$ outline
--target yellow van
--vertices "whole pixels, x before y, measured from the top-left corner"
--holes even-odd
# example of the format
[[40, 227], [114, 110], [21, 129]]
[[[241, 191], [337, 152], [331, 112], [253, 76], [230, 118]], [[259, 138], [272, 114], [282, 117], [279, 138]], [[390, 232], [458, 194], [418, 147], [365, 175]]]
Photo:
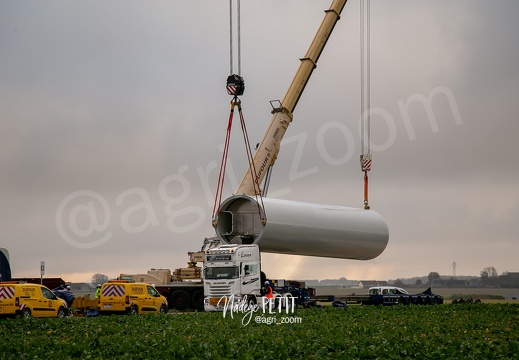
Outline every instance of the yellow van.
[[0, 282], [0, 316], [9, 316], [20, 315], [24, 317], [59, 317], [64, 318], [67, 314], [67, 305], [65, 301], [56, 297], [47, 287], [37, 284], [21, 283], [15, 282]]
[[145, 283], [130, 282], [126, 280], [112, 280], [102, 285], [99, 298], [99, 313], [121, 313], [134, 314], [157, 313], [168, 313], [168, 304], [166, 298], [159, 293], [152, 285]]

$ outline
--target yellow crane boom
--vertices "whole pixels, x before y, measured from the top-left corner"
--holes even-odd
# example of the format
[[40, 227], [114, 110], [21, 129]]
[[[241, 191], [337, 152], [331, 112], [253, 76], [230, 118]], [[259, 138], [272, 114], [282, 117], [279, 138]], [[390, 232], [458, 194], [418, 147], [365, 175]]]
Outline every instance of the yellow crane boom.
[[267, 172], [268, 168], [272, 166], [276, 160], [280, 149], [281, 141], [289, 125], [293, 118], [292, 114], [305, 88], [321, 54], [338, 20], [347, 0], [334, 0], [329, 9], [325, 11], [325, 16], [304, 58], [303, 58], [290, 86], [287, 91], [283, 100], [279, 106], [275, 107], [272, 112], [273, 116], [271, 121], [263, 138], [254, 155], [252, 163], [244, 176], [236, 193], [238, 195], [261, 195], [262, 191], [259, 186], [263, 180]]

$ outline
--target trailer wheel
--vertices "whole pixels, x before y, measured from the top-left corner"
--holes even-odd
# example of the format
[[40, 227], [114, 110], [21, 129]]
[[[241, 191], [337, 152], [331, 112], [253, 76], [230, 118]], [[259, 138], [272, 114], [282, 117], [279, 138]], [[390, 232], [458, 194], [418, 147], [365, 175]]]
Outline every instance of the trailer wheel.
[[176, 290], [171, 294], [170, 303], [173, 308], [180, 311], [186, 310], [189, 306], [190, 302], [190, 297], [188, 292], [184, 290]]
[[204, 295], [203, 290], [197, 290], [193, 292], [191, 299], [193, 305], [195, 309], [199, 311], [203, 311], [204, 309]]
[[283, 295], [279, 296], [274, 297], [274, 303], [276, 308], [282, 309], [286, 309], [287, 305], [287, 300], [286, 302]]

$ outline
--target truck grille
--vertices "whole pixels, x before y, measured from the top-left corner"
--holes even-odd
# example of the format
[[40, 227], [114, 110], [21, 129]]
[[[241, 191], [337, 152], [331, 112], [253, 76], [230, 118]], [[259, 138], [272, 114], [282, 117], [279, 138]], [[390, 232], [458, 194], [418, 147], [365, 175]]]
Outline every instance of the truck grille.
[[228, 296], [228, 298], [231, 294], [231, 284], [225, 285], [214, 285], [210, 284], [209, 287], [209, 296], [212, 297], [219, 297]]

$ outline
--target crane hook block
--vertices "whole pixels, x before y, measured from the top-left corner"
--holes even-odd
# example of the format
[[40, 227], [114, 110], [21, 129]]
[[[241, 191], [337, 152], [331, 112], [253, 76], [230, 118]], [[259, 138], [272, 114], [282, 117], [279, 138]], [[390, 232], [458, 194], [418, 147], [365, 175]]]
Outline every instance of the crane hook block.
[[229, 95], [235, 96], [239, 96], [243, 95], [245, 88], [244, 80], [241, 76], [236, 74], [233, 74], [229, 76], [228, 75], [226, 88]]
[[371, 169], [372, 159], [372, 155], [370, 154], [364, 154], [360, 156], [360, 158], [361, 168], [363, 172], [370, 171]]

